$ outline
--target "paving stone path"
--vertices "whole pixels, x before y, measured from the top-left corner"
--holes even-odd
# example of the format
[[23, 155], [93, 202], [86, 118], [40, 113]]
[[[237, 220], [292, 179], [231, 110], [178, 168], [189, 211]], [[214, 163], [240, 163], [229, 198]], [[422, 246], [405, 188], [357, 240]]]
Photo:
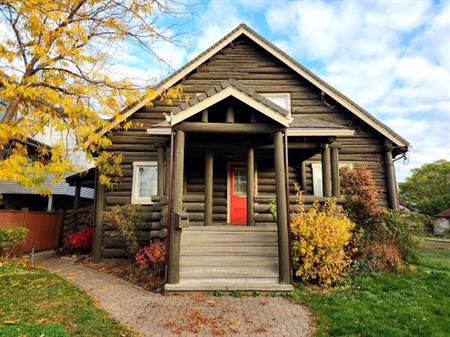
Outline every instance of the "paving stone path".
[[166, 296], [146, 291], [141, 288], [128, 283], [111, 275], [94, 270], [82, 264], [77, 264], [70, 261], [58, 258], [52, 258], [41, 261], [45, 268], [58, 274], [72, 282], [86, 291], [97, 300], [99, 305], [124, 324], [139, 332], [146, 337], [179, 337], [202, 336], [220, 337], [245, 336], [303, 337], [312, 335], [311, 320], [309, 312], [302, 306], [291, 302], [280, 297], [248, 296], [237, 298], [229, 296], [218, 297], [199, 294], [171, 295]]

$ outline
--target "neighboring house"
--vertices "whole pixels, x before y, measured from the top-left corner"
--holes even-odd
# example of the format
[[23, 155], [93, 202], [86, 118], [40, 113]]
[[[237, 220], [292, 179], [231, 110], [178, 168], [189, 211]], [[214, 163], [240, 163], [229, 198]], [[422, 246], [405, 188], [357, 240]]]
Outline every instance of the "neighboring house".
[[[73, 207], [75, 192], [76, 188], [63, 181], [57, 184], [53, 184], [53, 176], [48, 176], [45, 182], [40, 186], [43, 188], [48, 188], [51, 192], [48, 196], [42, 195], [30, 188], [21, 185], [12, 181], [0, 181], [0, 209], [18, 210], [23, 208], [27, 208], [32, 211], [51, 211], [61, 209], [70, 209]], [[24, 144], [28, 149], [29, 161], [35, 160], [36, 156], [36, 149], [40, 146], [47, 146], [33, 139], [28, 139]], [[94, 190], [91, 188], [82, 188], [80, 191], [80, 204], [91, 204], [94, 197]], [[4, 154], [6, 158], [9, 153], [7, 148]]]
[[[25, 187], [15, 182], [9, 181], [0, 181], [0, 209], [4, 209], [19, 210], [23, 208], [27, 208], [32, 211], [52, 211], [62, 209], [71, 209], [73, 205], [75, 193], [75, 187], [71, 186], [63, 180], [63, 181], [57, 184], [52, 184], [53, 177], [50, 175], [42, 186], [47, 188], [52, 192], [48, 196], [40, 194], [27, 187]], [[94, 197], [94, 190], [89, 188], [82, 188], [80, 192], [80, 202], [82, 205], [87, 204], [91, 204]]]
[[[295, 203], [294, 183], [298, 183], [306, 195], [306, 204], [334, 196], [340, 203], [339, 167], [367, 164], [381, 192], [381, 207], [399, 208], [393, 159], [408, 151], [408, 142], [348, 98], [343, 95], [245, 25], [241, 25], [157, 86], [155, 96], [138, 102], [122, 113], [128, 118], [140, 124], [126, 131], [115, 131], [113, 122], [100, 133], [108, 133], [113, 144], [109, 150], [123, 154], [123, 182], [110, 191], [98, 184], [96, 203], [96, 226], [93, 249], [95, 259], [124, 256], [117, 229], [103, 221], [103, 213], [108, 212], [112, 206], [130, 203], [144, 205], [148, 221], [142, 228], [154, 238], [168, 238], [169, 252], [167, 290], [212, 290], [216, 289], [267, 290], [292, 290], [288, 234], [290, 205]], [[189, 101], [182, 99], [171, 106], [159, 96], [164, 90], [180, 84]], [[272, 203], [276, 204], [276, 221], [272, 213]]]
[[446, 209], [435, 215], [436, 219], [434, 226], [434, 235], [438, 235], [440, 236], [444, 235], [450, 231], [450, 209]]

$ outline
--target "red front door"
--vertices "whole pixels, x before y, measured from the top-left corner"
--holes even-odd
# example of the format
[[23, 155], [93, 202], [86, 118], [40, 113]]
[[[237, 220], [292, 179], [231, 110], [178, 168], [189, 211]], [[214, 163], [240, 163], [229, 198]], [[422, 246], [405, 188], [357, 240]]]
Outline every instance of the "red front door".
[[229, 219], [231, 224], [242, 225], [247, 225], [247, 195], [246, 191], [247, 187], [247, 169], [245, 164], [231, 163], [229, 166]]

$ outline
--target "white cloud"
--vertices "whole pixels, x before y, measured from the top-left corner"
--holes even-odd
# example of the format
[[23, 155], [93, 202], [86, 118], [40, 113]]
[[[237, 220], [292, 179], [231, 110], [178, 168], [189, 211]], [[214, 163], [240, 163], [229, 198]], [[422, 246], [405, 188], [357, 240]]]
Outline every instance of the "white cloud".
[[306, 2], [279, 3], [266, 10], [266, 21], [270, 29], [279, 37], [278, 45], [287, 47], [287, 51], [302, 63], [313, 63], [320, 76], [345, 94], [353, 99], [411, 142], [410, 160], [406, 166], [399, 165], [398, 178], [403, 179], [409, 169], [440, 158], [450, 158], [450, 2], [445, 2], [438, 4], [428, 1], [406, 2], [402, 1], [364, 2], [345, 1], [341, 2], [317, 2]]
[[192, 59], [215, 43], [224, 36], [243, 22], [249, 22], [249, 18], [241, 14], [239, 8], [239, 3], [228, 1], [211, 1], [196, 19], [194, 24], [198, 33], [193, 37], [195, 46], [191, 50], [188, 59]]

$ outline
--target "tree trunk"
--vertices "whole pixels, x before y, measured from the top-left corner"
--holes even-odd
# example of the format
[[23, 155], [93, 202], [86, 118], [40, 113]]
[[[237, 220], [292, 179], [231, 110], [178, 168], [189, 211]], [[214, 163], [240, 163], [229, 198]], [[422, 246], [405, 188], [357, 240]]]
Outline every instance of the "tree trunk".
[[9, 103], [1, 122], [7, 124], [9, 123], [17, 112], [19, 104], [21, 100], [21, 98], [20, 96], [15, 98]]

